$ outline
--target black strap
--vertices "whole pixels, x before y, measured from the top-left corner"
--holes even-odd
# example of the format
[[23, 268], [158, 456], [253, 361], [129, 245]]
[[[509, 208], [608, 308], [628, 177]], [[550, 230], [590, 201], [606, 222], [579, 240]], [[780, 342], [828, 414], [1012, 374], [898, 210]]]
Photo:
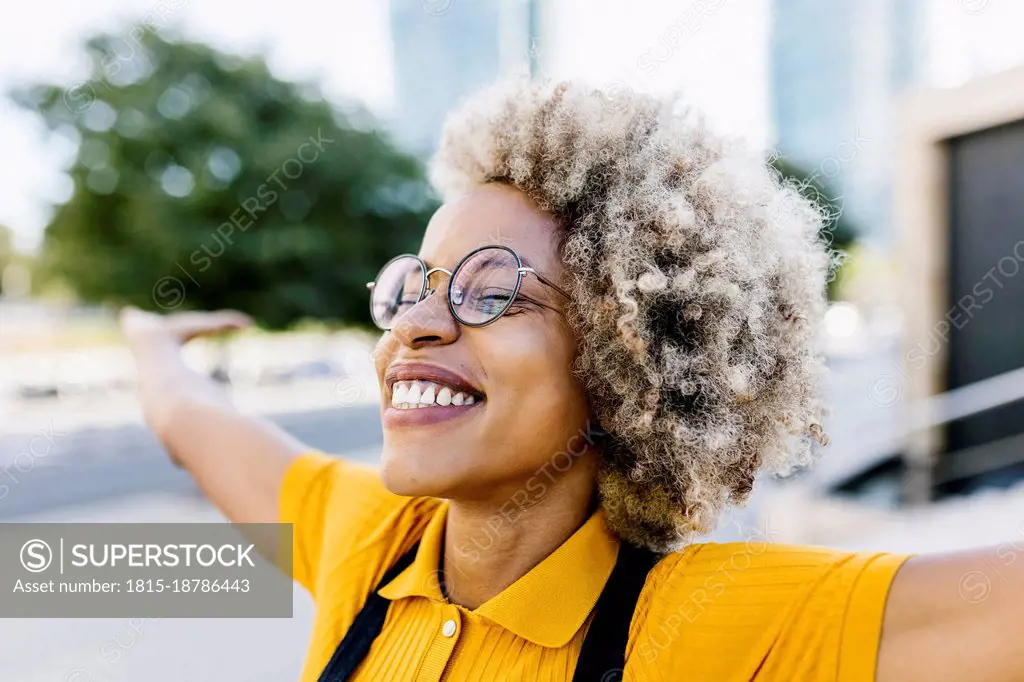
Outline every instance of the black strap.
[[631, 620], [648, 573], [660, 557], [651, 551], [622, 541], [616, 563], [595, 606], [595, 614], [584, 640], [573, 677], [573, 682], [622, 682]]
[[[584, 640], [573, 677], [573, 682], [621, 682], [631, 619], [648, 573], [660, 557], [649, 550], [622, 541], [615, 565], [595, 606], [595, 614]], [[356, 669], [368, 653], [372, 643], [381, 632], [390, 602], [376, 592], [390, 582], [413, 561], [418, 547], [418, 542], [386, 574], [372, 593], [341, 641], [317, 682], [345, 682]]]
[[382, 630], [390, 603], [390, 601], [378, 594], [377, 590], [389, 583], [411, 564], [417, 553], [418, 542], [396, 562], [386, 573], [378, 585], [370, 594], [362, 609], [358, 614], [318, 679], [318, 682], [345, 682], [355, 670], [366, 656], [373, 642]]

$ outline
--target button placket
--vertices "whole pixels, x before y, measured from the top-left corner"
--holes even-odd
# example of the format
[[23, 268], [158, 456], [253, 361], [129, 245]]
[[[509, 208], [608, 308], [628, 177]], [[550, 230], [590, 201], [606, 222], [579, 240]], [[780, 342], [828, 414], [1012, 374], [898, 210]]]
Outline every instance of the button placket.
[[447, 665], [457, 645], [461, 629], [461, 617], [457, 607], [446, 604], [441, 615], [440, 623], [437, 627], [436, 634], [430, 647], [419, 679], [434, 681], [440, 680]]

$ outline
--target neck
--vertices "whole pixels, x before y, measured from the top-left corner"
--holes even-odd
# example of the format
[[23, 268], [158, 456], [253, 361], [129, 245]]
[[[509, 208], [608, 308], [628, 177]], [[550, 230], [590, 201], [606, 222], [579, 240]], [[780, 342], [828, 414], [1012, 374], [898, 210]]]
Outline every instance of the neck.
[[447, 516], [442, 563], [448, 600], [473, 610], [502, 591], [551, 554], [585, 522], [593, 511], [594, 485], [594, 471], [589, 467], [579, 467], [580, 471], [571, 471], [561, 478], [551, 481], [544, 479], [544, 492], [539, 499], [528, 501], [520, 493], [521, 505], [514, 494], [491, 501], [467, 501], [451, 500]]

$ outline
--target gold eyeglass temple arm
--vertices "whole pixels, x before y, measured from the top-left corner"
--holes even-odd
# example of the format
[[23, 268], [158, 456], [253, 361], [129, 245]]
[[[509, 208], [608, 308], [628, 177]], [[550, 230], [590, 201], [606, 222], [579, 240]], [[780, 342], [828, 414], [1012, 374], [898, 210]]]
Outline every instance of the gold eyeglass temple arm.
[[568, 299], [572, 297], [560, 287], [549, 280], [531, 267], [524, 266], [516, 269], [521, 273], [533, 273], [540, 281], [554, 289]]

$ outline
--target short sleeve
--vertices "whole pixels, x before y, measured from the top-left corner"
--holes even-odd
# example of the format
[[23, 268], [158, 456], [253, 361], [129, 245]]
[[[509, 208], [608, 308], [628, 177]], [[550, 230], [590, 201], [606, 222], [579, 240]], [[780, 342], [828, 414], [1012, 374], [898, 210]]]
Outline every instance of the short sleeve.
[[[802, 583], [795, 586], [785, 608], [780, 613], [774, 640], [768, 648], [756, 679], [760, 682], [801, 679], [811, 682], [872, 682], [875, 677], [888, 591], [898, 570], [908, 557], [900, 555], [819, 550], [794, 555], [799, 569], [788, 574], [790, 579], [800, 578]], [[820, 562], [816, 569], [806, 564], [812, 557]]]
[[[316, 452], [300, 455], [286, 470], [279, 494], [279, 521], [293, 525], [293, 578], [315, 595], [315, 584], [326, 550], [337, 552], [343, 550], [345, 538], [357, 538], [373, 531], [381, 518], [409, 502], [409, 498], [394, 495], [385, 488], [376, 470], [368, 466]], [[326, 540], [328, 524], [331, 538]]]
[[815, 679], [843, 682], [865, 682], [873, 680], [878, 668], [879, 650], [889, 590], [898, 571], [908, 557], [894, 554], [855, 554], [828, 573], [806, 598], [797, 604], [773, 655], [782, 658], [793, 658], [796, 666], [802, 657], [810, 668], [817, 658], [818, 665], [835, 660], [835, 675], [825, 665]]

